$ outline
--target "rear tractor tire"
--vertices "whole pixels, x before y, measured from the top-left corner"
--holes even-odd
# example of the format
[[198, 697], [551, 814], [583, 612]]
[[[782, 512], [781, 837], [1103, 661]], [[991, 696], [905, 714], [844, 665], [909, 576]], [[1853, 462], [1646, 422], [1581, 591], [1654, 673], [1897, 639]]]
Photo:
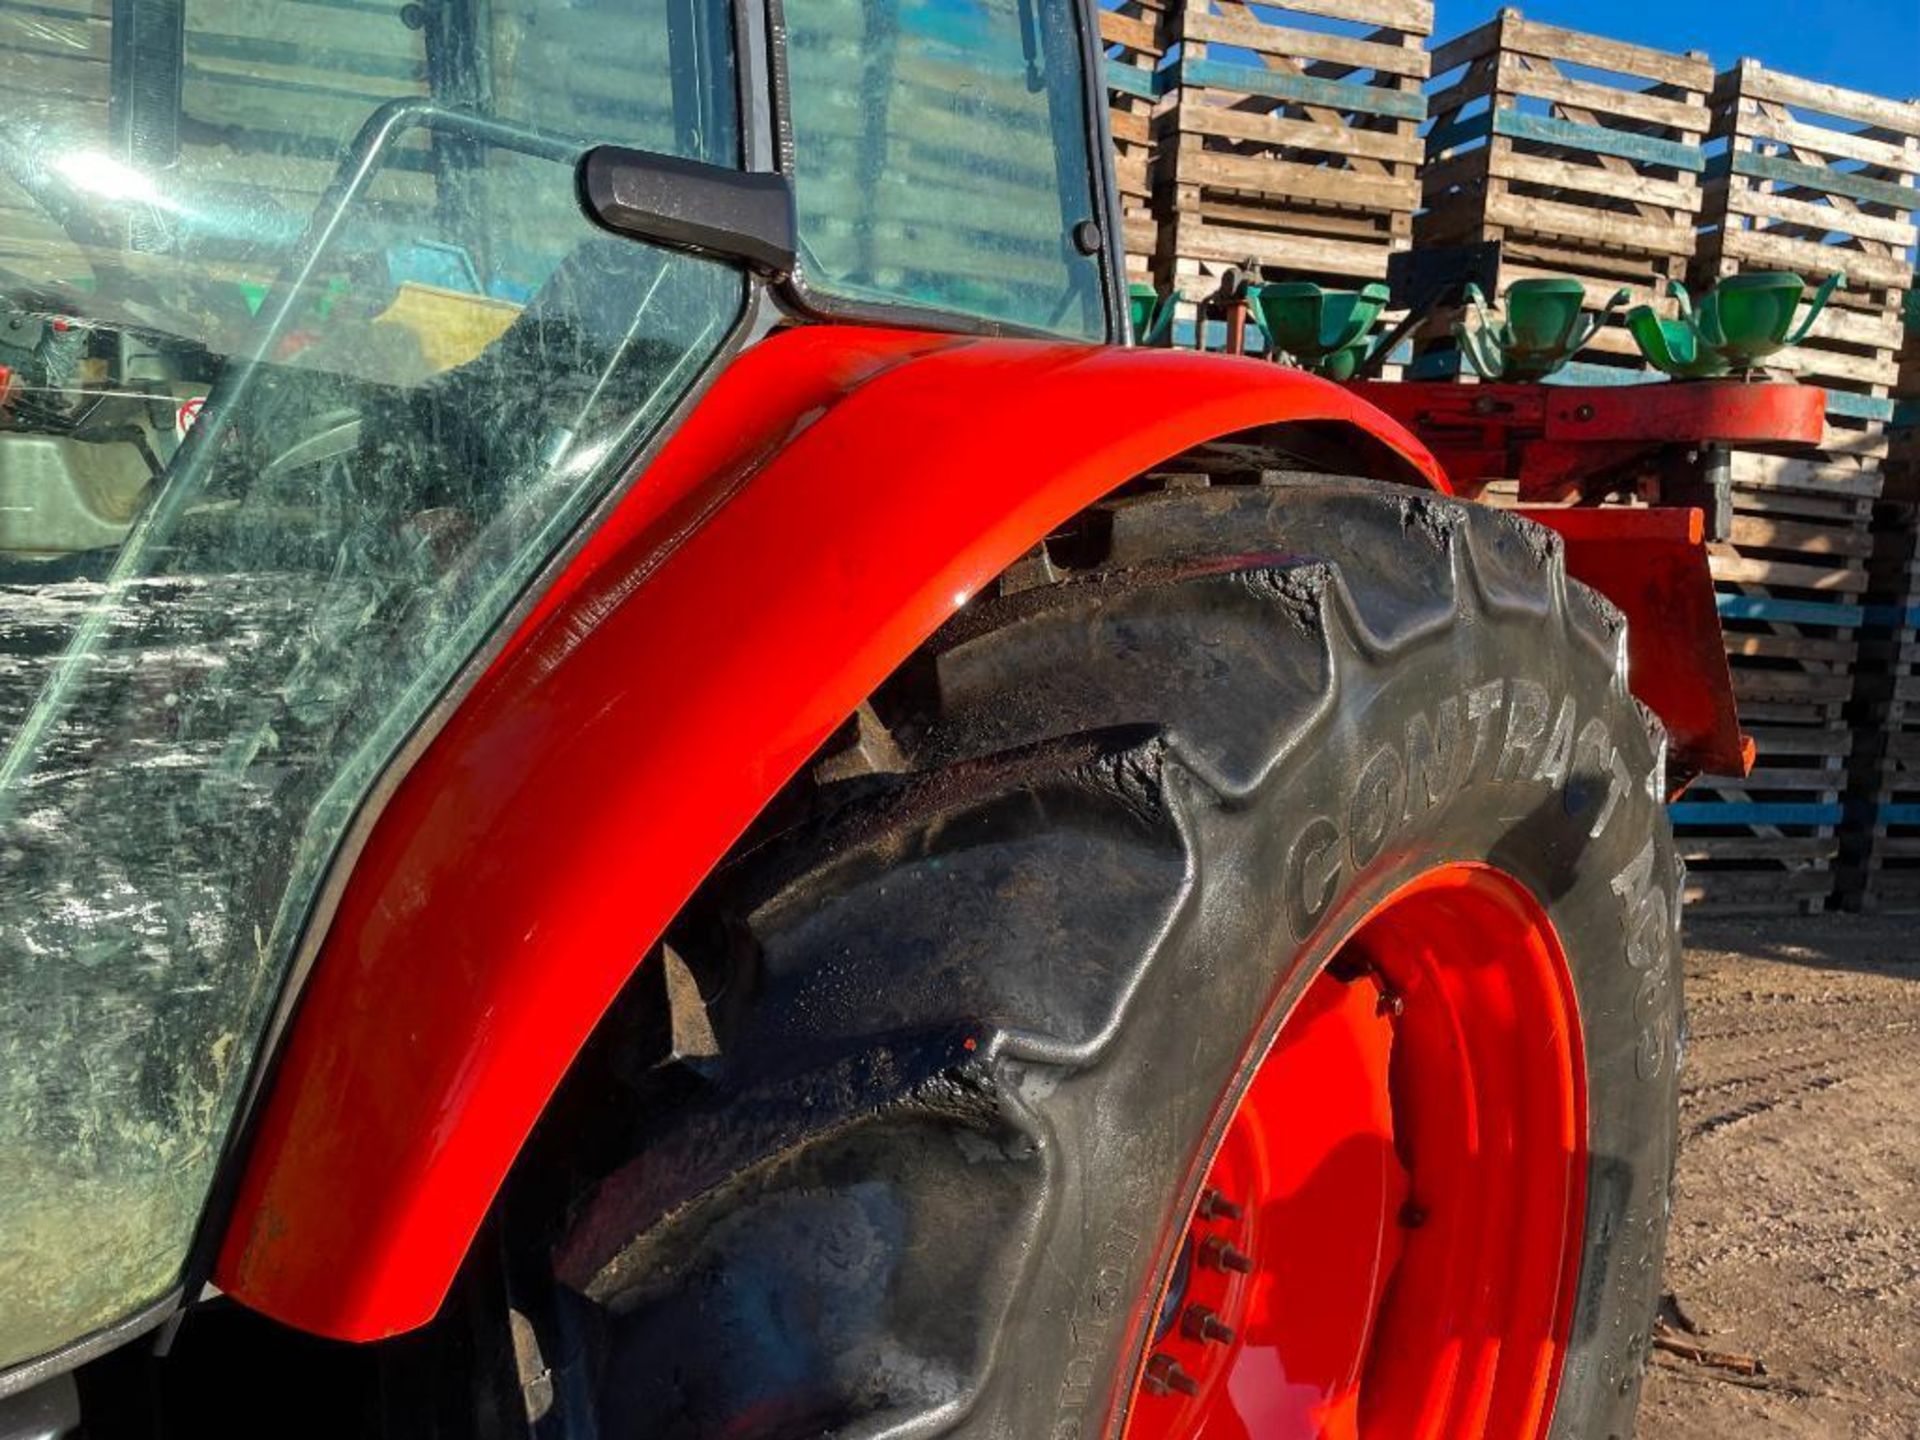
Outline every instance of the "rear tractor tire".
[[1361, 480], [1295, 478], [1136, 494], [1104, 506], [952, 621], [873, 701], [786, 808], [709, 883], [670, 938], [681, 1065], [647, 1071], [610, 1162], [571, 1198], [552, 1262], [565, 1301], [540, 1321], [542, 1402], [592, 1415], [590, 1434], [711, 1440], [960, 1435], [1023, 1440], [1291, 1440], [1295, 1437], [1600, 1440], [1630, 1435], [1660, 1276], [1673, 1148], [1679, 1035], [1677, 863], [1661, 810], [1662, 737], [1625, 688], [1621, 617], [1567, 576], [1553, 536], [1498, 512]]

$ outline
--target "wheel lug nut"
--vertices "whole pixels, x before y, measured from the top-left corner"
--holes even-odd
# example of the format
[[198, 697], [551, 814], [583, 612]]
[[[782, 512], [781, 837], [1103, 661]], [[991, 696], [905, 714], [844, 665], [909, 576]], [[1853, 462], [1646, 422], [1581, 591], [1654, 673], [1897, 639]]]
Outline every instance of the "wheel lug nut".
[[1197, 1211], [1202, 1220], [1238, 1220], [1243, 1216], [1241, 1207], [1229, 1200], [1217, 1189], [1209, 1187], [1202, 1192]]
[[1252, 1269], [1252, 1258], [1220, 1236], [1209, 1236], [1198, 1247], [1198, 1257], [1202, 1264], [1218, 1270], [1247, 1275]]
[[1176, 1392], [1190, 1396], [1197, 1395], [1199, 1388], [1198, 1383], [1172, 1356], [1156, 1353], [1148, 1359], [1144, 1379], [1146, 1387], [1154, 1394], [1161, 1395]]
[[1207, 1343], [1230, 1344], [1235, 1340], [1235, 1330], [1220, 1320], [1215, 1312], [1207, 1307], [1195, 1304], [1187, 1307], [1182, 1316], [1182, 1332], [1189, 1339]]

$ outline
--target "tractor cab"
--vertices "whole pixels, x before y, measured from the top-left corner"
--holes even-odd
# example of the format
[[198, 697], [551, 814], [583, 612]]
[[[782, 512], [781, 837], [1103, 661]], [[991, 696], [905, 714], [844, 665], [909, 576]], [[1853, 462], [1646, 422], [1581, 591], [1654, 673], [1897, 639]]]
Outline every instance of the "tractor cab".
[[0, 9], [0, 630], [0, 1376], [137, 1331], [203, 1277], [211, 1197], [333, 895], [328, 880], [357, 842], [384, 775], [420, 744], [528, 607], [536, 585], [629, 485], [712, 374], [768, 331], [816, 318], [1109, 341], [1121, 326], [1090, 27], [1068, 0], [635, 0], [381, 0], [55, 0]]

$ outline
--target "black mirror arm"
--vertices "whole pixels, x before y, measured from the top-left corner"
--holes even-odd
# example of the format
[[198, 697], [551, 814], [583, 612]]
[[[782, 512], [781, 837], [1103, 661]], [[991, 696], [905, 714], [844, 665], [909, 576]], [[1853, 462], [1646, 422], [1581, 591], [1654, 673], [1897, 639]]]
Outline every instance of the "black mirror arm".
[[578, 188], [584, 212], [597, 224], [619, 235], [742, 264], [769, 277], [782, 277], [794, 271], [797, 243], [797, 226], [792, 186], [784, 175], [739, 171], [673, 156], [615, 146], [599, 146], [585, 153], [578, 166]]

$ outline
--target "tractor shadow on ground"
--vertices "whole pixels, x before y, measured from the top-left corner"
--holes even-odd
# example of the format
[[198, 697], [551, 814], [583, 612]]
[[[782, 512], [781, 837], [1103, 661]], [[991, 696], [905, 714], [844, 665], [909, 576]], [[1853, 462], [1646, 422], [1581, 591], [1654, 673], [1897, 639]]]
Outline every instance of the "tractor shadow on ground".
[[1920, 982], [1920, 915], [1858, 915], [1842, 913], [1823, 913], [1805, 916], [1739, 917], [1724, 916], [1686, 917], [1681, 934], [1691, 963], [1750, 957], [1813, 969], [1850, 972]]

